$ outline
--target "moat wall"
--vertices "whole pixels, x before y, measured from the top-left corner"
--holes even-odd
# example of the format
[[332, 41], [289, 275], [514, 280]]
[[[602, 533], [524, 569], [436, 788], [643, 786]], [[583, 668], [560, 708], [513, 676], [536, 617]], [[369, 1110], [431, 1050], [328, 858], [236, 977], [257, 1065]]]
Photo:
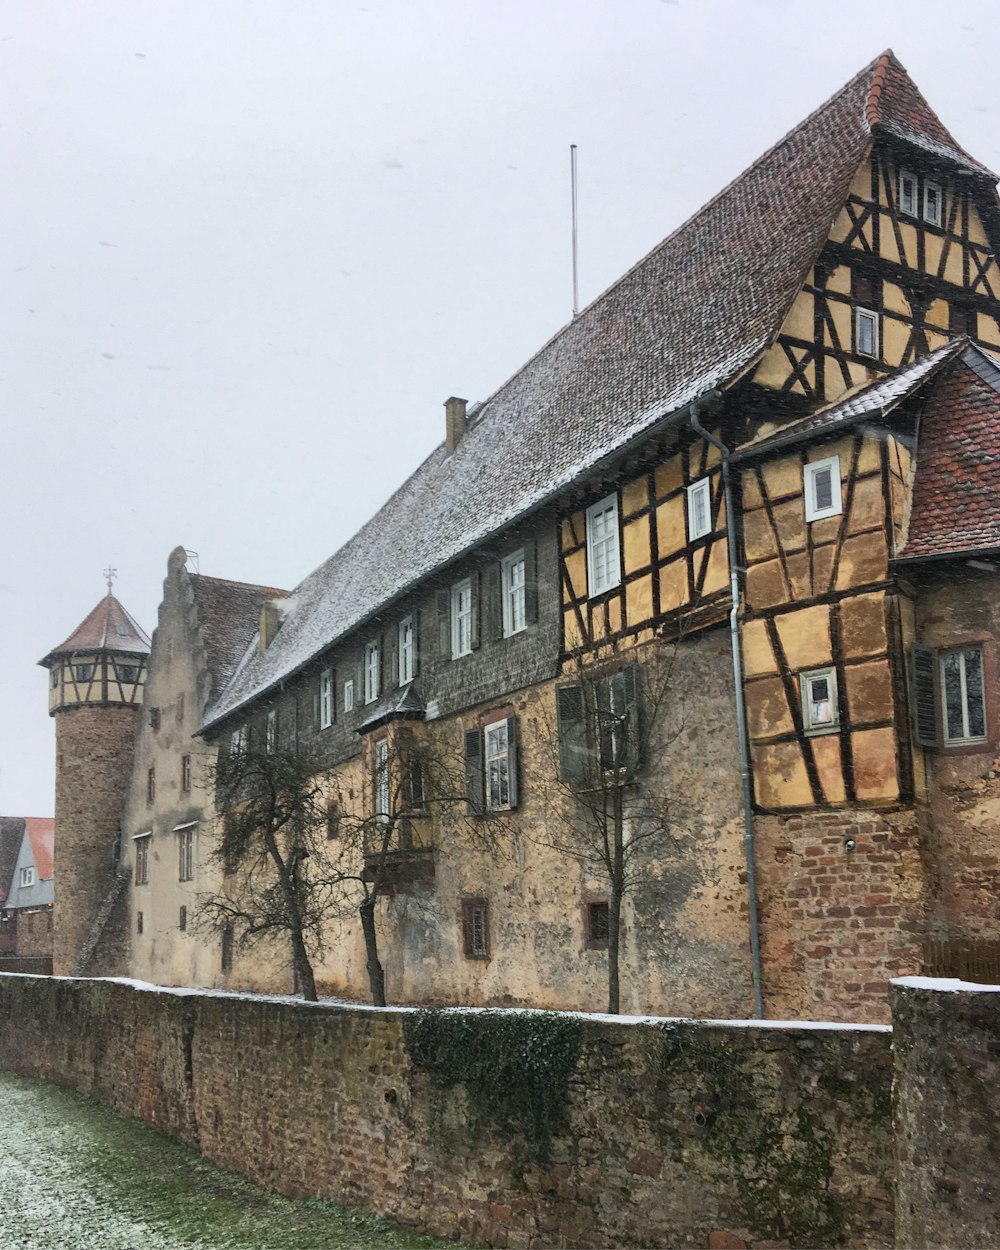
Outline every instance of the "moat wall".
[[318, 1195], [384, 1214], [430, 1232], [498, 1246], [709, 1246], [889, 1246], [893, 1237], [890, 1033], [880, 1028], [718, 1025], [684, 1021], [635, 1021], [505, 1011], [422, 1013], [400, 1009], [377, 1010], [138, 987], [124, 982], [0, 976], [0, 1068], [61, 1083], [156, 1126], [259, 1184], [290, 1195]]

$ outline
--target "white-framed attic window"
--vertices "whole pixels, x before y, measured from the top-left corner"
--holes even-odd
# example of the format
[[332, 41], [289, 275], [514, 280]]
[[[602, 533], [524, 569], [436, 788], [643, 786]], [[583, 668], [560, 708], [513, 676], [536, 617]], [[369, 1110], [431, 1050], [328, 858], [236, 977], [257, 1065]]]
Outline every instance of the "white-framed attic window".
[[839, 712], [836, 669], [829, 667], [800, 673], [803, 726], [806, 734], [814, 735], [835, 731], [839, 726]]
[[334, 716], [334, 681], [332, 669], [324, 669], [320, 675], [319, 688], [319, 724], [321, 729], [329, 728], [333, 724]]
[[937, 182], [925, 179], [923, 191], [923, 218], [926, 223], [941, 227], [944, 223], [944, 198], [942, 185]]
[[588, 507], [586, 514], [586, 541], [588, 588], [588, 597], [592, 598], [618, 586], [621, 580], [621, 569], [617, 495], [613, 494]]
[[840, 514], [842, 510], [840, 464], [838, 455], [807, 463], [804, 468], [805, 520], [809, 522]]
[[918, 185], [916, 175], [907, 169], [900, 169], [898, 175], [898, 206], [900, 212], [912, 216], [918, 216]]
[[702, 478], [687, 488], [687, 507], [688, 541], [691, 542], [708, 534], [711, 530], [711, 497], [710, 482], [708, 478]]

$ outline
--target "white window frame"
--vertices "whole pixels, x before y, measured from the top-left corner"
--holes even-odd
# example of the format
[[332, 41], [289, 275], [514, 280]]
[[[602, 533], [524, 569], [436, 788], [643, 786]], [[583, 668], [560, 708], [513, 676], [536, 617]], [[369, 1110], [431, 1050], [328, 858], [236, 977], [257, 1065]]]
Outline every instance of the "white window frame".
[[619, 517], [617, 493], [613, 493], [592, 505], [586, 510], [586, 540], [588, 597], [593, 598], [617, 587], [621, 581], [621, 563]]
[[364, 703], [369, 704], [375, 702], [379, 697], [380, 692], [381, 676], [380, 666], [381, 662], [380, 646], [379, 641], [375, 640], [366, 644], [364, 656]]
[[[451, 586], [450, 604], [451, 646], [452, 658], [457, 658], [472, 653], [473, 617], [473, 591], [471, 578], [467, 578]], [[463, 603], [465, 595], [468, 599]]]
[[[831, 666], [799, 673], [803, 727], [806, 735], [815, 736], [838, 731], [840, 726], [838, 693], [836, 669]], [[827, 702], [829, 706], [829, 719], [814, 719], [813, 712], [814, 700], [812, 696], [812, 685], [819, 680], [827, 681]]]
[[[511, 745], [508, 735], [508, 718], [505, 716], [483, 726], [484, 801], [486, 809], [492, 811], [502, 811], [511, 810], [510, 793]], [[503, 740], [502, 750], [498, 748], [501, 732]], [[495, 773], [491, 765], [497, 765]]]
[[343, 708], [345, 713], [353, 711], [355, 705], [354, 700], [354, 683], [353, 678], [349, 678], [344, 681], [343, 696]]
[[35, 885], [35, 867], [30, 865], [21, 867], [19, 877], [19, 888], [25, 888]]
[[[942, 184], [934, 180], [924, 179], [922, 202], [922, 217], [925, 222], [940, 227], [944, 226], [944, 190]], [[928, 194], [932, 188], [937, 194], [937, 216], [932, 215], [928, 209]]]
[[414, 620], [412, 615], [408, 615], [399, 622], [398, 631], [398, 685], [403, 686], [414, 680], [415, 672], [415, 637]]
[[319, 729], [325, 729], [331, 727], [334, 721], [334, 683], [332, 670], [328, 668], [321, 672], [319, 680]]
[[375, 819], [384, 823], [389, 819], [390, 793], [389, 756], [388, 738], [381, 738], [374, 743], [374, 751], [373, 802]]
[[[945, 648], [938, 656], [943, 740], [945, 747], [977, 745], [988, 742], [988, 732], [974, 735], [969, 733], [969, 716], [968, 683], [966, 668], [966, 652], [979, 651], [980, 687], [983, 710], [984, 732], [987, 728], [987, 713], [985, 683], [985, 659], [983, 646], [977, 642], [966, 646]], [[959, 736], [950, 736], [947, 702], [947, 680], [945, 665], [947, 658], [958, 654], [960, 660], [959, 675], [963, 733]]]
[[[810, 522], [841, 514], [842, 510], [841, 483], [839, 456], [834, 456], [807, 463], [804, 467], [805, 520]], [[831, 469], [831, 504], [827, 507], [817, 507], [816, 497], [815, 478], [826, 468]]]
[[503, 637], [508, 638], [527, 628], [526, 607], [526, 562], [524, 549], [520, 549], [503, 558], [501, 562], [501, 600]]
[[[855, 311], [855, 354], [870, 359], [880, 359], [880, 321], [878, 312], [870, 308], [858, 307]], [[871, 327], [872, 347], [871, 351], [864, 350], [861, 345], [862, 323], [870, 323]]]
[[[711, 501], [711, 483], [708, 477], [697, 480], [687, 488], [687, 509], [688, 541], [692, 542], [712, 532]], [[703, 519], [699, 524], [698, 517], [699, 508], [703, 509]]]
[[[898, 172], [897, 193], [899, 211], [909, 216], [917, 217], [919, 213], [919, 190], [917, 176], [908, 170], [900, 168]], [[904, 183], [909, 183], [909, 193], [910, 207], [905, 205]]]
[[271, 708], [267, 710], [265, 728], [265, 750], [267, 754], [274, 754], [277, 748], [278, 728], [278, 712], [276, 708]]

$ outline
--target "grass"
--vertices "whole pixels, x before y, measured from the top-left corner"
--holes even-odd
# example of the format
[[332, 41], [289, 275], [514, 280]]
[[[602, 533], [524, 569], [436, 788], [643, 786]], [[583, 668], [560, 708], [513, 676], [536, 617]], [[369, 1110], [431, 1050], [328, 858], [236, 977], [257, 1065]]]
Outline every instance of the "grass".
[[368, 1215], [356, 1213], [318, 1199], [294, 1200], [272, 1195], [221, 1169], [139, 1120], [119, 1116], [99, 1104], [60, 1087], [0, 1071], [0, 1244], [43, 1250], [277, 1250], [337, 1250], [342, 1247], [377, 1247], [381, 1250], [427, 1250], [448, 1244]]

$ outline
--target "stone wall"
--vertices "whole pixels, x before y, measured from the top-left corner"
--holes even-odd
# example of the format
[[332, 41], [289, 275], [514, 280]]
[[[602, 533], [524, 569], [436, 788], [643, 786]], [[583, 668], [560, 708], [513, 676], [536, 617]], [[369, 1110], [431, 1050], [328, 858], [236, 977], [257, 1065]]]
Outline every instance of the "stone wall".
[[954, 1246], [1000, 1246], [1000, 1187], [997, 1168], [1000, 1157], [1000, 988], [909, 977], [893, 986], [894, 1049], [896, 1070], [894, 1103], [897, 1162], [897, 1245], [949, 1250]]
[[0, 1067], [70, 1086], [159, 1127], [263, 1186], [294, 1195], [318, 1195], [373, 1210], [434, 1233], [499, 1246], [888, 1246], [892, 1238], [889, 1032], [876, 1028], [738, 1026], [682, 1021], [632, 1021], [505, 1011], [425, 1013], [364, 1009], [142, 988], [120, 982], [0, 977]]

